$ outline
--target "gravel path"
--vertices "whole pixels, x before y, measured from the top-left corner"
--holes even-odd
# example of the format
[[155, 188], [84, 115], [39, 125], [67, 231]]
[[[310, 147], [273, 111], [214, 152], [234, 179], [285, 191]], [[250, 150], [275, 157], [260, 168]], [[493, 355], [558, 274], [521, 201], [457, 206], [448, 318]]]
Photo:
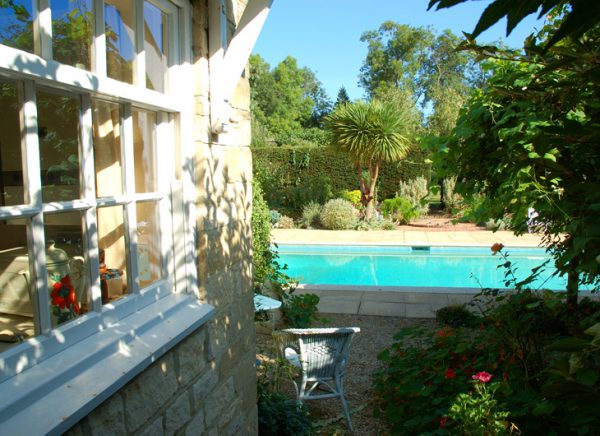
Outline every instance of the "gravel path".
[[[411, 319], [394, 317], [334, 314], [319, 314], [330, 322], [324, 322], [315, 323], [312, 327], [360, 327], [361, 332], [355, 336], [350, 353], [350, 357], [346, 369], [345, 387], [346, 395], [352, 415], [354, 433], [348, 430], [339, 400], [335, 399], [311, 401], [306, 402], [310, 409], [314, 422], [319, 425], [318, 434], [325, 435], [383, 435], [387, 433], [384, 423], [373, 417], [373, 386], [372, 375], [380, 366], [376, 356], [379, 352], [393, 343], [393, 335], [403, 327], [421, 325], [435, 328], [436, 324], [435, 320], [429, 319]], [[290, 382], [284, 382], [284, 388], [293, 396], [293, 387]], [[257, 341], [258, 351], [264, 350], [260, 335]]]

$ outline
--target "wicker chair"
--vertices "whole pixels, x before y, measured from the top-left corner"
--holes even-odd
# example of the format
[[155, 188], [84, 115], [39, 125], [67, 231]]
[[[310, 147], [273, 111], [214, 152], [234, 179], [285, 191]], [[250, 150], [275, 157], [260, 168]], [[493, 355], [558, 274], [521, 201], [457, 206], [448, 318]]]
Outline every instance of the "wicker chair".
[[306, 400], [334, 398], [340, 398], [345, 416], [351, 431], [352, 425], [347, 402], [344, 395], [343, 377], [352, 338], [354, 334], [361, 331], [356, 327], [345, 328], [287, 329], [275, 332], [282, 355], [292, 364], [301, 369], [301, 377], [300, 381], [293, 380], [299, 402]]

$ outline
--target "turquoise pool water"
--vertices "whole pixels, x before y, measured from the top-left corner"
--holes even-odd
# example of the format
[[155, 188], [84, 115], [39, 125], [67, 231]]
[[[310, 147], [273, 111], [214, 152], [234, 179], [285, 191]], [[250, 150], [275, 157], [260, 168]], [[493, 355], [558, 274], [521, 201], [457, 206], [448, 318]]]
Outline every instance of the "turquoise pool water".
[[[297, 279], [304, 284], [427, 287], [474, 288], [486, 287], [495, 288], [505, 288], [504, 269], [497, 266], [506, 261], [499, 255], [493, 256], [490, 248], [476, 247], [344, 246], [318, 245], [279, 245], [280, 262], [288, 265], [287, 274]], [[549, 257], [542, 248], [504, 248], [515, 267], [515, 271], [519, 280], [526, 278], [531, 273], [531, 269], [543, 263]], [[531, 287], [558, 290], [564, 290], [566, 285], [566, 277], [552, 277], [553, 268], [548, 267]]]

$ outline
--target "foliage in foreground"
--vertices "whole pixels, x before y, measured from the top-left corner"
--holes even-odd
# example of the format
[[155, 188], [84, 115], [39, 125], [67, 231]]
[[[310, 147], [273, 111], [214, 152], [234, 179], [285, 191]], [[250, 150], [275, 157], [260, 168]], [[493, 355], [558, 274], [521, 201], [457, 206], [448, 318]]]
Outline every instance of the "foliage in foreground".
[[568, 289], [571, 304], [576, 305], [579, 281], [599, 285], [600, 265], [596, 258], [600, 252], [600, 176], [597, 166], [600, 161], [600, 84], [598, 48], [600, 26], [596, 25], [576, 38], [567, 38], [552, 47], [548, 47], [570, 15], [567, 9], [559, 8], [551, 12], [552, 20], [534, 37], [529, 38], [522, 53], [499, 50], [492, 47], [478, 47], [472, 39], [465, 45], [485, 59], [492, 74], [485, 88], [475, 92], [461, 113], [453, 134], [438, 142], [440, 153], [434, 154], [450, 174], [458, 174], [457, 191], [465, 197], [481, 194], [487, 199], [479, 210], [481, 222], [509, 216], [508, 228], [518, 234], [527, 232], [528, 211], [534, 207], [543, 232], [545, 245], [551, 249], [559, 272], [568, 276]]
[[[470, 434], [506, 434], [519, 430], [524, 434], [598, 434], [600, 430], [600, 417], [595, 409], [600, 393], [600, 309], [598, 303], [583, 299], [576, 310], [567, 304], [564, 294], [520, 290], [507, 295], [487, 289], [477, 298], [483, 310], [483, 318], [479, 326], [474, 328], [442, 328], [436, 331], [413, 328], [404, 329], [395, 335], [396, 343], [378, 355], [385, 368], [376, 374], [375, 388], [380, 407], [378, 413], [387, 420], [394, 434], [455, 434], [468, 427], [486, 422], [486, 431]], [[494, 392], [475, 392], [469, 382], [482, 370], [492, 374], [494, 385], [487, 387]], [[466, 404], [477, 402], [480, 412], [474, 415]], [[489, 421], [484, 418], [492, 415], [499, 418]]]
[[257, 362], [258, 413], [259, 435], [272, 436], [294, 436], [298, 435], [305, 436], [313, 434], [312, 422], [307, 407], [279, 392], [281, 380], [291, 378], [293, 374], [293, 369], [285, 359], [277, 359], [273, 361], [266, 360]]

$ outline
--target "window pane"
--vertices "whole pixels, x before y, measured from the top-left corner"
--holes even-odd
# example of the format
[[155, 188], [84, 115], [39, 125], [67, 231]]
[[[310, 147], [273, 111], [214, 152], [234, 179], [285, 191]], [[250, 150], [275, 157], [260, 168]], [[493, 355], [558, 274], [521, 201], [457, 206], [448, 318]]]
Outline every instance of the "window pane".
[[168, 15], [150, 2], [144, 1], [144, 48], [146, 56], [146, 87], [163, 93], [165, 89], [164, 83], [168, 66], [168, 52], [169, 48], [168, 39]]
[[156, 182], [157, 178], [156, 169], [156, 113], [133, 109], [133, 129], [134, 151], [135, 181], [135, 188], [137, 193], [151, 192], [156, 191]]
[[140, 287], [145, 287], [162, 278], [162, 254], [160, 240], [160, 233], [158, 209], [158, 202], [145, 202], [137, 204], [138, 252], [138, 264], [140, 283]]
[[74, 319], [88, 310], [87, 274], [82, 243], [83, 235], [80, 212], [75, 211], [66, 213], [46, 214], [44, 218], [46, 245], [46, 264], [48, 276], [48, 282], [50, 297], [50, 308], [52, 325], [55, 326]]
[[0, 82], [0, 108], [2, 108], [2, 115], [0, 118], [0, 206], [4, 206], [20, 204], [24, 204], [24, 197], [21, 146], [21, 134], [19, 116], [20, 105], [16, 87], [13, 83]]
[[62, 63], [89, 70], [91, 69], [91, 57], [93, 38], [93, 25], [92, 0], [51, 0], [52, 26], [53, 58], [57, 61]]
[[34, 335], [36, 321], [34, 320], [31, 293], [31, 274], [29, 268], [25, 219], [16, 220], [0, 221], [0, 272], [0, 352]]
[[34, 53], [33, 24], [33, 0], [14, 0], [10, 2], [6, 1], [0, 2], [0, 43], [9, 46]]
[[125, 245], [125, 230], [123, 206], [116, 206], [112, 207], [99, 208], [97, 215], [100, 265], [102, 300], [105, 303], [120, 298], [127, 293], [126, 284], [126, 257], [128, 252]]
[[93, 101], [93, 135], [94, 155], [96, 178], [96, 193], [98, 197], [103, 197], [123, 194], [122, 182], [121, 142], [120, 117], [120, 108], [118, 104], [100, 101]]
[[107, 73], [109, 77], [128, 83], [133, 83], [133, 65], [135, 54], [135, 27], [134, 2], [127, 0], [105, 0], [105, 29], [107, 49]]
[[80, 109], [79, 100], [75, 98], [50, 94], [39, 90], [37, 97], [38, 125], [40, 148], [42, 189], [42, 198], [44, 202], [73, 200], [80, 197], [79, 169], [80, 165], [78, 152], [79, 132], [79, 115]]

